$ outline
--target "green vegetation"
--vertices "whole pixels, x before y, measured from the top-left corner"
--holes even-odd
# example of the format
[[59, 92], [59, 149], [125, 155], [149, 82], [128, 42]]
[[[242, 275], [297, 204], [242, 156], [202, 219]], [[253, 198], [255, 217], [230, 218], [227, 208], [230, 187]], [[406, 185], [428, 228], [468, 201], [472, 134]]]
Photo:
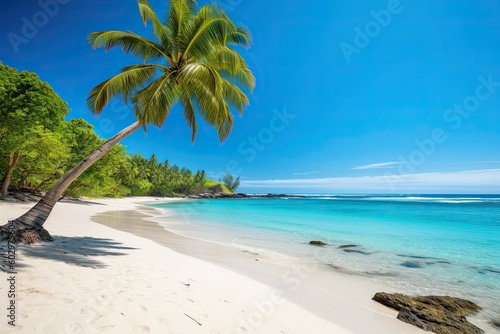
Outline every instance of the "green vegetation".
[[235, 180], [232, 174], [228, 172], [224, 177], [223, 176], [222, 182], [225, 186], [228, 189], [232, 192], [233, 192], [239, 187], [240, 183], [240, 179], [238, 176]]
[[14, 228], [21, 242], [32, 242], [52, 239], [43, 226], [54, 206], [71, 184], [75, 180], [124, 138], [140, 128], [150, 125], [161, 126], [166, 120], [173, 106], [178, 103], [182, 106], [187, 124], [192, 130], [192, 141], [194, 141], [197, 130], [197, 116], [201, 118], [217, 130], [220, 141], [225, 140], [231, 132], [233, 124], [232, 109], [241, 113], [249, 102], [247, 96], [238, 86], [252, 90], [255, 84], [255, 78], [242, 57], [232, 46], [250, 46], [251, 38], [247, 30], [234, 24], [219, 6], [208, 5], [196, 10], [196, 2], [192, 0], [171, 0], [166, 20], [162, 22], [152, 9], [147, 0], [138, 0], [139, 10], [144, 24], [152, 23], [154, 41], [128, 31], [112, 31], [96, 32], [89, 35], [88, 39], [92, 47], [108, 50], [115, 47], [121, 47], [124, 52], [141, 58], [140, 63], [124, 67], [120, 73], [96, 86], [89, 94], [87, 104], [91, 112], [98, 115], [113, 98], [120, 97], [133, 108], [137, 121], [118, 133], [87, 156], [61, 178], [56, 183], [33, 208], [13, 221]]
[[[66, 104], [52, 89], [48, 84], [39, 80], [36, 74], [24, 71], [20, 73], [15, 69], [9, 67], [0, 62], [0, 171], [2, 171], [2, 196], [5, 196], [15, 170], [22, 170], [26, 172], [25, 178], [31, 178], [33, 173], [41, 174], [58, 173], [58, 168], [66, 157], [62, 135], [65, 117], [69, 111]], [[42, 160], [41, 163], [45, 163], [44, 168], [34, 162], [38, 159]], [[45, 155], [40, 155], [40, 148], [45, 148]], [[49, 170], [43, 169], [49, 166]]]
[[213, 191], [217, 191], [225, 193], [234, 193], [234, 191], [232, 191], [226, 187], [223, 183], [217, 181], [211, 180], [206, 180], [204, 186], [205, 188]]
[[[25, 71], [21, 72], [0, 63], [0, 90], [1, 94], [0, 103], [0, 176], [3, 191], [2, 196], [6, 196], [9, 185], [13, 189], [28, 188], [33, 190], [46, 191], [63, 175], [72, 167], [106, 141], [95, 133], [91, 124], [82, 119], [72, 119], [66, 122], [63, 117], [69, 112], [65, 103], [50, 87], [46, 82], [42, 82], [36, 74]], [[148, 159], [138, 154], [128, 155], [122, 145], [116, 145], [110, 151], [75, 180], [64, 192], [62, 196], [77, 197], [102, 197], [143, 196], [147, 195], [162, 196], [186, 195], [211, 191], [221, 184], [212, 180], [207, 180], [205, 171], [198, 171], [194, 174], [188, 169], [176, 165], [170, 166], [169, 161], [158, 162], [155, 154]]]

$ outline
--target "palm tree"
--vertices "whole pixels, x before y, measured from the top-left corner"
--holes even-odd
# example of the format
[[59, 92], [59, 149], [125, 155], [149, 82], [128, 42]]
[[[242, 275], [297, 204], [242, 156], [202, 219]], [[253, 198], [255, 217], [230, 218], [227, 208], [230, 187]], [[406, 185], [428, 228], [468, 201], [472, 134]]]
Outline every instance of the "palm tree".
[[160, 21], [147, 0], [138, 0], [138, 8], [144, 24], [151, 22], [155, 40], [145, 38], [132, 32], [114, 31], [94, 32], [89, 35], [88, 39], [92, 47], [108, 50], [115, 47], [121, 47], [123, 51], [142, 58], [142, 63], [124, 67], [121, 72], [93, 88], [88, 97], [87, 104], [92, 113], [99, 115], [112, 98], [120, 97], [133, 108], [137, 121], [119, 132], [62, 177], [31, 210], [2, 227], [4, 235], [9, 224], [13, 224], [19, 241], [29, 243], [44, 240], [51, 240], [51, 236], [43, 227], [47, 218], [64, 191], [74, 180], [122, 139], [142, 127], [150, 125], [162, 126], [175, 104], [179, 103], [182, 107], [187, 124], [192, 130], [192, 142], [197, 134], [197, 116], [216, 128], [220, 142], [224, 141], [232, 131], [233, 120], [232, 107], [241, 114], [249, 101], [245, 93], [238, 85], [251, 91], [255, 84], [255, 79], [244, 59], [232, 46], [250, 46], [251, 36], [246, 28], [234, 24], [222, 9], [215, 5], [204, 6], [196, 12], [196, 0], [170, 0], [170, 6], [165, 24]]

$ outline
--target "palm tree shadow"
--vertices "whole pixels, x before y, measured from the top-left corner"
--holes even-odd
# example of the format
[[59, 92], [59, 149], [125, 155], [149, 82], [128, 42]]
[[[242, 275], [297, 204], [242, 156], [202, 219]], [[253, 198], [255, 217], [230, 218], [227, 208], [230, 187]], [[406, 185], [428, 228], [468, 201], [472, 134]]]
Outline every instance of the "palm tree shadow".
[[17, 245], [20, 252], [18, 264], [16, 267], [21, 267], [24, 265], [30, 265], [23, 262], [29, 262], [29, 258], [42, 258], [56, 261], [60, 261], [72, 265], [87, 267], [98, 269], [107, 266], [96, 258], [103, 256], [122, 256], [128, 254], [118, 250], [134, 250], [138, 248], [122, 246], [123, 244], [111, 239], [104, 238], [82, 237], [76, 237], [54, 236], [54, 241], [30, 246], [22, 245]]
[[94, 201], [81, 199], [65, 198], [63, 199], [61, 199], [60, 202], [62, 202], [74, 204], [91, 206], [100, 205], [107, 205], [105, 204]]

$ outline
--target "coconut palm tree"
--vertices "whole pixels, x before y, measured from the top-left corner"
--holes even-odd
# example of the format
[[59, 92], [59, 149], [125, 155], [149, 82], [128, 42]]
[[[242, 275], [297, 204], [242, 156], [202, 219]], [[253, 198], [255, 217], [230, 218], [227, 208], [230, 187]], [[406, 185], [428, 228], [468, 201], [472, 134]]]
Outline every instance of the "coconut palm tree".
[[98, 85], [89, 93], [87, 104], [92, 113], [99, 115], [110, 100], [116, 97], [122, 97], [125, 103], [133, 108], [137, 121], [118, 133], [93, 152], [58, 181], [35, 206], [23, 215], [3, 226], [4, 236], [9, 224], [14, 226], [19, 241], [27, 243], [52, 239], [43, 226], [51, 211], [67, 187], [81, 174], [121, 140], [142, 127], [163, 125], [174, 105], [178, 104], [182, 107], [187, 124], [192, 130], [192, 142], [197, 134], [197, 119], [201, 118], [216, 129], [221, 142], [225, 140], [231, 132], [233, 124], [232, 108], [241, 114], [249, 101], [244, 91], [240, 88], [252, 90], [255, 84], [255, 79], [244, 59], [232, 46], [250, 46], [251, 36], [247, 29], [232, 22], [223, 10], [215, 5], [205, 6], [196, 11], [196, 0], [170, 0], [170, 6], [165, 24], [161, 22], [147, 0], [139, 0], [138, 4], [143, 23], [152, 25], [154, 39], [149, 39], [128, 31], [108, 31], [92, 33], [87, 37], [92, 47], [108, 50], [115, 47], [121, 47], [124, 52], [143, 58], [141, 63], [124, 67], [121, 72]]

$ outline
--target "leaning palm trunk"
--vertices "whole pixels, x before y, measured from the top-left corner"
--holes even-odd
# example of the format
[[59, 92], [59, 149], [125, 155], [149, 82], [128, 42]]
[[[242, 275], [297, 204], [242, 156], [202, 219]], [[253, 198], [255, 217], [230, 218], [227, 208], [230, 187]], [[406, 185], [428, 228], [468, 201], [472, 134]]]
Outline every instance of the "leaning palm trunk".
[[[34, 207], [21, 216], [5, 225], [0, 228], [1, 235], [5, 238], [8, 234], [7, 231], [15, 231], [17, 241], [30, 244], [36, 242], [52, 240], [51, 236], [43, 227], [44, 224], [56, 203], [57, 203], [68, 186], [86, 170], [102, 157], [115, 145], [123, 139], [141, 127], [141, 125], [138, 121], [124, 129], [118, 133], [89, 155], [60, 179], [40, 200]], [[12, 225], [15, 227], [13, 230]]]

